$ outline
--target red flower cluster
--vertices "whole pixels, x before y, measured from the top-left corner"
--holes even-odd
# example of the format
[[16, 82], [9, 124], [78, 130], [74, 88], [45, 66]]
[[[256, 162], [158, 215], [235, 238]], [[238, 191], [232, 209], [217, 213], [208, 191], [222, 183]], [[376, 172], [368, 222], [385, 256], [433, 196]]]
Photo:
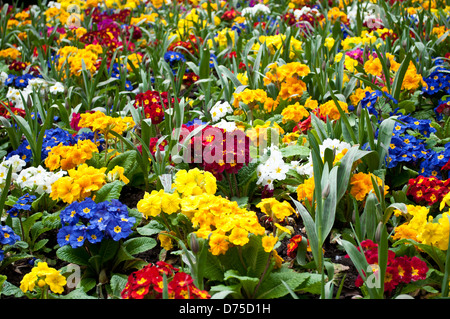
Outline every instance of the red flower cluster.
[[10, 69], [8, 70], [12, 70], [17, 72], [22, 71], [26, 69], [27, 65], [25, 62], [15, 60], [11, 62], [8, 68]]
[[[0, 116], [6, 118], [6, 119], [10, 119], [11, 118], [11, 114], [10, 113], [5, 106], [5, 102], [0, 102]], [[25, 110], [9, 106], [10, 110], [16, 115], [18, 115], [22, 117], [24, 117], [26, 114]]]
[[234, 8], [230, 8], [232, 9], [225, 11], [221, 17], [221, 20], [230, 21], [234, 20], [236, 17], [236, 16], [240, 15], [240, 12], [236, 11]]
[[187, 87], [189, 87], [197, 81], [199, 80], [199, 76], [193, 72], [188, 72], [183, 75], [183, 84]]
[[293, 132], [299, 131], [300, 133], [305, 134], [306, 134], [308, 130], [312, 127], [311, 122], [311, 116], [308, 117], [308, 118], [304, 120], [299, 122], [293, 129]]
[[167, 287], [168, 295], [169, 299], [209, 299], [210, 295], [206, 291], [198, 289], [193, 283], [193, 279], [190, 275], [183, 272], [179, 272], [178, 269], [169, 264], [162, 261], [160, 261], [155, 264], [149, 264], [140, 270], [136, 271], [129, 275], [127, 283], [121, 294], [122, 299], [161, 299], [164, 287], [163, 282], [163, 275], [166, 275], [168, 284]]
[[[138, 93], [135, 98], [134, 106], [137, 108], [142, 106], [146, 118], [150, 118], [152, 120], [152, 124], [158, 124], [163, 121], [164, 117], [164, 110], [169, 107], [169, 98], [167, 92], [161, 92], [149, 90], [142, 93]], [[175, 99], [172, 97], [170, 101], [170, 105], [173, 106]]]
[[419, 176], [415, 178], [408, 181], [408, 185], [407, 196], [412, 196], [416, 204], [423, 204], [432, 205], [436, 203], [441, 201], [444, 196], [450, 191], [450, 179], [445, 180], [441, 180], [433, 176], [429, 177]]
[[93, 23], [98, 23], [105, 20], [111, 20], [120, 22], [121, 24], [125, 24], [127, 21], [128, 16], [131, 14], [131, 10], [127, 9], [119, 10], [121, 11], [114, 13], [110, 14], [108, 13], [110, 12], [106, 11], [101, 12], [99, 8], [97, 7], [96, 7], [92, 9], [90, 8], [86, 9], [85, 12], [86, 16], [91, 16], [92, 18]]
[[[415, 256], [414, 257], [402, 256], [396, 257], [394, 252], [388, 249], [388, 259], [384, 282], [384, 291], [388, 292], [392, 292], [400, 283], [407, 284], [413, 281], [422, 280], [426, 279], [426, 276], [428, 271], [428, 267], [425, 262]], [[370, 240], [366, 240], [360, 243], [369, 266], [370, 265], [378, 265], [378, 245]], [[364, 283], [363, 279], [359, 275], [355, 282], [356, 287], [361, 287]], [[377, 271], [375, 267], [375, 276]]]
[[298, 234], [299, 235], [296, 235], [291, 238], [290, 239], [287, 245], [287, 253], [288, 257], [292, 258], [296, 258], [298, 245], [302, 240], [302, 236]]
[[[450, 100], [448, 97], [446, 100], [439, 104], [435, 111], [440, 114], [445, 114], [443, 115], [449, 116], [450, 114]], [[449, 57], [450, 59], [450, 55], [449, 53]]]
[[[249, 149], [250, 143], [250, 139], [243, 131], [237, 130], [233, 132], [227, 132], [223, 129], [207, 125], [199, 132], [192, 137], [189, 142], [190, 148], [190, 158], [185, 159], [191, 163], [197, 163], [202, 166], [204, 170], [211, 172], [215, 176], [217, 180], [221, 181], [223, 177], [223, 171], [232, 174], [236, 174], [242, 167], [250, 162], [250, 153]], [[195, 124], [189, 126], [183, 125], [181, 131], [180, 142], [184, 144], [184, 139], [199, 126]]]
[[[107, 29], [111, 31], [107, 31], [106, 29], [93, 31], [90, 31], [83, 35], [79, 40], [86, 44], [98, 44], [103, 47], [107, 48], [113, 52], [120, 44], [117, 39], [116, 32], [120, 32], [120, 28], [112, 27]], [[111, 38], [110, 34], [115, 36]]]
[[291, 12], [289, 12], [287, 13], [281, 17], [283, 21], [285, 21], [289, 26], [293, 25], [297, 22], [295, 18], [295, 15]]
[[[157, 145], [159, 138], [155, 137], [151, 137], [153, 138], [150, 138], [149, 147], [150, 153], [154, 156], [156, 153], [158, 147], [160, 151], [164, 151], [165, 146], [168, 144], [166, 140], [163, 140], [159, 145], [159, 146]], [[142, 145], [138, 145], [137, 147], [138, 151], [142, 154]]]
[[203, 39], [192, 34], [190, 34], [188, 40], [186, 41], [177, 41], [173, 43], [168, 47], [167, 51], [172, 51], [181, 53], [185, 53], [182, 49], [177, 47], [182, 47], [189, 51], [191, 54], [195, 54], [199, 52], [199, 44], [203, 44]]

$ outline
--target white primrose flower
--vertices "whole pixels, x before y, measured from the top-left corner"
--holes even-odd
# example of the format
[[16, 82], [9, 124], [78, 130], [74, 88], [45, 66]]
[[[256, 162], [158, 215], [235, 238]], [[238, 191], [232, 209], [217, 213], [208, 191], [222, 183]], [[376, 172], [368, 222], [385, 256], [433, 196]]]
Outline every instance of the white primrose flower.
[[222, 118], [228, 114], [233, 112], [233, 110], [231, 106], [227, 101], [223, 102], [218, 101], [211, 109], [210, 112], [212, 117], [212, 121], [215, 122], [219, 121]]
[[290, 168], [289, 164], [285, 163], [281, 152], [276, 145], [272, 145], [264, 151], [263, 159], [266, 156], [266, 160], [259, 164], [257, 168], [257, 174], [258, 178], [257, 183], [259, 185], [267, 186], [270, 190], [274, 188], [274, 181], [280, 181], [286, 179], [286, 174]]
[[[323, 159], [326, 149], [330, 149], [334, 151], [336, 155], [347, 149], [347, 150], [351, 148], [350, 144], [346, 142], [341, 142], [340, 140], [327, 138], [322, 143], [319, 147], [320, 155]], [[306, 175], [308, 177], [313, 177], [313, 163], [311, 153], [307, 162], [301, 165], [296, 164], [295, 168], [298, 174], [302, 175]]]
[[270, 14], [271, 12], [270, 8], [263, 4], [256, 4], [255, 6], [251, 7], [244, 8], [242, 11], [242, 16], [249, 16], [253, 17], [257, 15], [258, 14]]
[[215, 127], [221, 128], [222, 129], [226, 131], [224, 132], [232, 132], [237, 129], [237, 126], [235, 122], [230, 122], [223, 119], [221, 119], [221, 121], [213, 125]]
[[45, 193], [50, 194], [52, 189], [51, 186], [54, 182], [67, 173], [68, 172], [63, 171], [59, 171], [55, 173], [47, 171], [46, 169], [39, 165], [38, 167], [33, 167], [27, 168], [21, 171], [17, 178], [15, 182], [19, 187], [24, 189], [28, 189], [35, 192], [39, 194]]
[[49, 89], [50, 93], [55, 94], [59, 93], [63, 93], [64, 91], [64, 85], [61, 83], [60, 82], [56, 82], [55, 84], [49, 87]]
[[4, 83], [7, 79], [8, 78], [8, 74], [6, 72], [2, 71], [0, 74], [0, 85], [4, 85]]

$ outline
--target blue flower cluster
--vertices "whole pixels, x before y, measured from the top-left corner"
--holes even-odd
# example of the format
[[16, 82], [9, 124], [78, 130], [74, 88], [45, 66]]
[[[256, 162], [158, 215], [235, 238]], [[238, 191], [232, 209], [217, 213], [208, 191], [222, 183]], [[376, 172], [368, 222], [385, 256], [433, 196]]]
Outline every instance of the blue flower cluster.
[[36, 199], [36, 196], [26, 193], [25, 195], [21, 196], [13, 206], [6, 212], [12, 217], [18, 217], [21, 211], [30, 211], [32, 202]]
[[94, 202], [90, 197], [81, 202], [73, 202], [60, 212], [60, 217], [63, 227], [58, 231], [57, 240], [60, 246], [69, 245], [73, 248], [77, 248], [82, 246], [87, 241], [93, 244], [101, 242], [105, 238], [111, 238], [115, 241], [128, 237], [133, 231], [132, 228], [135, 222], [135, 218], [128, 215], [128, 209], [126, 205], [115, 199], [98, 203]]
[[[112, 66], [111, 71], [111, 77], [113, 77], [119, 79], [121, 77], [119, 65], [118, 63], [114, 63]], [[127, 80], [125, 82], [125, 88], [127, 91], [131, 91], [134, 89], [132, 84], [131, 81]], [[122, 66], [123, 68], [123, 65]]]
[[[72, 145], [76, 144], [80, 140], [91, 139], [93, 142], [94, 138], [94, 133], [81, 133], [77, 135], [73, 136], [67, 131], [60, 128], [55, 128], [46, 130], [43, 140], [41, 152], [41, 159], [44, 160], [46, 159], [51, 149], [61, 143], [64, 145]], [[28, 141], [25, 139], [19, 146], [17, 149], [9, 153], [6, 157], [7, 160], [14, 155], [19, 155], [21, 159], [28, 163], [32, 161], [32, 153], [31, 148]], [[101, 146], [102, 140], [98, 140], [97, 146], [99, 147], [99, 151], [101, 151]]]
[[171, 67], [175, 65], [178, 62], [185, 62], [186, 60], [185, 56], [183, 54], [173, 51], [167, 51], [164, 55], [164, 60], [167, 62], [169, 62]]
[[398, 121], [394, 127], [393, 134], [389, 148], [389, 152], [387, 158], [387, 167], [390, 168], [396, 167], [400, 163], [415, 165], [420, 162], [418, 161], [426, 158], [430, 155], [430, 150], [426, 148], [426, 139], [415, 136], [414, 132], [418, 132], [424, 137], [429, 137], [431, 133], [437, 130], [430, 126], [431, 120], [422, 120], [416, 119], [408, 115], [403, 115], [398, 117]]
[[436, 66], [429, 76], [423, 79], [427, 85], [422, 88], [422, 92], [430, 96], [435, 94], [439, 92], [446, 94], [450, 94], [450, 75], [449, 70], [442, 66], [443, 60], [435, 60], [435, 64]]
[[13, 86], [16, 88], [24, 88], [28, 86], [29, 79], [33, 79], [38, 77], [41, 78], [43, 77], [41, 75], [35, 76], [33, 74], [27, 73], [22, 75], [9, 74], [7, 79], [5, 80], [4, 84], [7, 86]]
[[[0, 244], [5, 245], [12, 245], [16, 242], [20, 240], [20, 236], [14, 233], [14, 232], [11, 227], [10, 227], [6, 225], [1, 227], [0, 228]], [[0, 249], [0, 260], [1, 262], [4, 258], [4, 251]]]
[[450, 159], [450, 143], [447, 143], [444, 147], [444, 151], [437, 152], [433, 150], [429, 150], [429, 151], [425, 159], [421, 162], [420, 167], [419, 174], [423, 176], [428, 177], [433, 176], [438, 178], [442, 178], [442, 174], [441, 172], [442, 168]]
[[365, 108], [369, 111], [369, 113], [373, 114], [378, 117], [378, 112], [375, 108], [376, 103], [377, 103], [379, 98], [382, 97], [384, 98], [386, 103], [388, 103], [392, 101], [394, 104], [398, 104], [398, 101], [389, 94], [385, 92], [378, 90], [376, 90], [372, 92], [366, 92], [366, 93], [365, 97], [361, 100], [361, 106]]

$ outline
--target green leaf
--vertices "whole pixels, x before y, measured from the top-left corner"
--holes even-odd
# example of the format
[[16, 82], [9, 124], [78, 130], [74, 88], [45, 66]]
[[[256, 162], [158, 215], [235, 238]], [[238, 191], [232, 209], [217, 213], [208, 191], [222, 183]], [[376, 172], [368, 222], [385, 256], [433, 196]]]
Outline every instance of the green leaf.
[[274, 272], [270, 273], [268, 277], [261, 285], [258, 290], [257, 299], [274, 299], [283, 297], [289, 293], [289, 291], [285, 284], [292, 290], [294, 290], [300, 285], [304, 282], [308, 280], [310, 275], [309, 273], [302, 273], [289, 269], [284, 270], [284, 267], [282, 271]]
[[111, 276], [110, 284], [112, 291], [114, 297], [120, 299], [121, 297], [121, 293], [125, 287], [125, 286], [127, 282], [127, 276], [123, 274], [115, 274]]
[[139, 166], [137, 164], [137, 154], [134, 150], [130, 150], [116, 156], [108, 163], [107, 167], [107, 171], [108, 171], [112, 170], [115, 166], [119, 166], [124, 168], [124, 174], [126, 177], [130, 179], [134, 173], [138, 170]]
[[135, 255], [140, 253], [145, 252], [155, 247], [157, 244], [156, 240], [152, 238], [146, 237], [140, 237], [136, 238], [133, 238], [126, 241], [123, 245], [127, 252], [131, 255]]
[[91, 296], [86, 293], [84, 289], [80, 288], [76, 288], [78, 289], [73, 290], [66, 295], [61, 296], [60, 299], [71, 299], [75, 300], [84, 299], [98, 299], [97, 297]]
[[294, 144], [296, 145], [290, 145], [284, 148], [280, 149], [281, 153], [283, 156], [284, 157], [290, 157], [295, 156], [308, 157], [310, 153], [310, 149], [307, 147]]
[[2, 286], [2, 287], [0, 291], [0, 295], [11, 296], [16, 297], [14, 298], [19, 298], [24, 296], [24, 294], [19, 287], [17, 287], [9, 282], [7, 281], [5, 281]]
[[395, 98], [393, 99], [399, 100], [401, 89], [402, 83], [407, 70], [409, 66], [411, 60], [412, 54], [413, 53], [409, 52], [408, 53], [402, 62], [399, 68], [396, 73], [392, 86], [392, 93], [391, 95]]
[[122, 188], [124, 184], [122, 181], [116, 180], [116, 181], [109, 183], [106, 184], [96, 192], [95, 197], [96, 204], [105, 201], [109, 201], [113, 199], [119, 199]]
[[224, 275], [224, 280], [234, 282], [233, 279], [237, 280], [241, 285], [243, 290], [245, 291], [245, 295], [248, 297], [252, 297], [255, 289], [259, 282], [259, 278], [255, 277], [240, 275], [238, 271], [231, 269], [227, 271], [226, 271]]
[[60, 259], [69, 263], [73, 263], [79, 265], [85, 266], [89, 265], [89, 260], [91, 256], [89, 254], [84, 247], [75, 248], [75, 249], [68, 245], [59, 248], [56, 252], [56, 256]]
[[147, 224], [145, 226], [139, 227], [136, 229], [137, 233], [143, 236], [151, 236], [157, 234], [163, 230], [165, 229], [164, 225], [155, 220], [152, 220]]

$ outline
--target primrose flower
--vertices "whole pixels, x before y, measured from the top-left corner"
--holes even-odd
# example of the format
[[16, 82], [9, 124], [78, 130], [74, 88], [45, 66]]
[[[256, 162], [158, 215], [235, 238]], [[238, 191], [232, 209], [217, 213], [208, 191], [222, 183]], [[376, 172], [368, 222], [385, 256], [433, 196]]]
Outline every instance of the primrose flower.
[[31, 271], [31, 272], [26, 274], [21, 281], [20, 288], [23, 292], [34, 291], [37, 283], [40, 289], [50, 289], [53, 293], [62, 294], [64, 291], [64, 287], [67, 282], [66, 278], [57, 270], [53, 268], [48, 266], [46, 262], [39, 262]]

